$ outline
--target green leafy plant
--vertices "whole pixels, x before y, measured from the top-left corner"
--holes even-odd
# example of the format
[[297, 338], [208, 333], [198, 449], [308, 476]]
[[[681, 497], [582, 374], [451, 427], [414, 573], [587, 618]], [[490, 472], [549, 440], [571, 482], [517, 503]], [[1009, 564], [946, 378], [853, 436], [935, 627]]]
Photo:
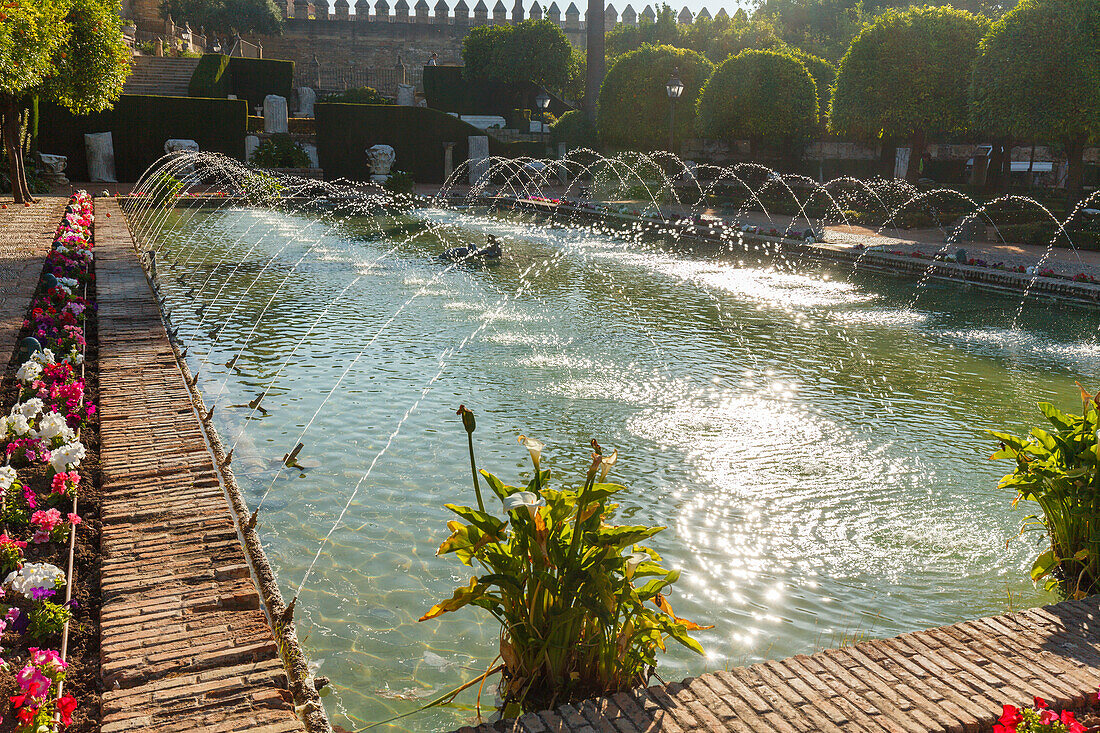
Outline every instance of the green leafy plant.
[[322, 101], [329, 102], [390, 105], [395, 104], [392, 100], [385, 97], [375, 89], [366, 85], [365, 87], [350, 89], [340, 93], [331, 94], [324, 97]]
[[389, 179], [384, 183], [384, 187], [391, 192], [401, 194], [410, 194], [414, 191], [416, 183], [414, 178], [410, 173], [403, 171], [393, 171], [390, 175]]
[[275, 176], [258, 171], [251, 171], [245, 180], [241, 180], [242, 194], [248, 204], [254, 206], [270, 206], [276, 204], [282, 195], [284, 186]]
[[27, 633], [30, 638], [41, 643], [60, 636], [65, 624], [71, 617], [70, 607], [44, 599], [34, 604], [28, 612], [29, 619]]
[[281, 133], [273, 135], [258, 146], [253, 155], [250, 162], [254, 165], [269, 168], [307, 168], [311, 166], [310, 158], [303, 148], [297, 144], [289, 134]]
[[[448, 599], [434, 605], [420, 620], [428, 620], [471, 604], [485, 609], [501, 623], [502, 694], [505, 715], [544, 708], [560, 702], [628, 689], [646, 683], [657, 662], [657, 655], [669, 637], [700, 654], [704, 650], [688, 632], [707, 628], [675, 616], [663, 592], [679, 578], [679, 571], [663, 568], [659, 554], [641, 544], [665, 528], [612, 523], [615, 505], [608, 502], [625, 487], [604, 481], [617, 459], [617, 450], [606, 456], [594, 439], [590, 463], [582, 481], [571, 487], [550, 488], [551, 471], [541, 469], [541, 442], [520, 436], [534, 463], [533, 479], [524, 487], [507, 485], [488, 471], [477, 471], [472, 436], [476, 426], [472, 411], [458, 408], [467, 433], [477, 507], [447, 504], [459, 518], [447, 524], [452, 533], [439, 549], [439, 554], [454, 553], [462, 564], [481, 570]], [[502, 506], [506, 519], [487, 508], [481, 490], [479, 475]]]
[[1098, 418], [1097, 397], [1082, 391], [1083, 415], [1066, 414], [1047, 402], [1039, 402], [1039, 408], [1054, 428], [1053, 433], [1041, 427], [1033, 428], [1025, 438], [1018, 438], [1008, 433], [989, 431], [1000, 443], [1000, 448], [990, 458], [1016, 460], [1016, 470], [1001, 480], [999, 487], [1016, 491], [1015, 506], [1020, 500], [1037, 502], [1043, 514], [1025, 517], [1020, 533], [1032, 530], [1046, 532], [1051, 546], [1036, 559], [1031, 570], [1031, 578], [1037, 582], [1044, 581], [1047, 590], [1059, 590], [1070, 598], [1084, 597], [1100, 590], [1100, 481], [1097, 438]]
[[154, 179], [145, 187], [151, 194], [153, 205], [160, 208], [169, 208], [173, 206], [184, 190], [185, 184], [180, 180], [162, 169], [154, 174]]

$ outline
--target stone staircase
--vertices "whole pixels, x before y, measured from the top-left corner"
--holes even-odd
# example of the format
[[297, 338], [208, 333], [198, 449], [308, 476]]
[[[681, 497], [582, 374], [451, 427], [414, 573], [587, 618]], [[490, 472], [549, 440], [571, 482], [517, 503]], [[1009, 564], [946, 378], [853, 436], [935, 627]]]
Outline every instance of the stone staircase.
[[132, 73], [125, 84], [124, 93], [129, 94], [164, 96], [188, 96], [188, 85], [199, 60], [195, 58], [178, 58], [147, 56], [134, 56], [133, 61]]

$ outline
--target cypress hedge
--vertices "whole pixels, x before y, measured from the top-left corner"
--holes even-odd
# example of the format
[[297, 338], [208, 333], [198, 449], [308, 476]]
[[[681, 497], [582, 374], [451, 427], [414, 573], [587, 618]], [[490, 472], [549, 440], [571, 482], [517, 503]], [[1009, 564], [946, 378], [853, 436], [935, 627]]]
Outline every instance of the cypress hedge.
[[192, 97], [225, 98], [229, 93], [247, 101], [250, 108], [262, 105], [265, 97], [271, 93], [289, 99], [293, 84], [294, 62], [270, 59], [256, 59], [226, 56], [221, 54], [204, 54], [192, 75], [188, 93]]
[[[423, 70], [423, 88], [428, 107], [445, 112], [454, 112], [460, 114], [491, 114], [509, 118], [513, 109], [529, 109], [536, 113], [538, 109], [535, 99], [543, 89], [534, 83], [510, 84], [492, 80], [469, 80], [464, 77], [464, 66], [426, 66]], [[548, 92], [550, 99], [549, 112], [557, 118], [574, 108], [553, 94]]]
[[[365, 150], [376, 144], [391, 145], [397, 154], [394, 169], [410, 173], [418, 183], [441, 183], [444, 179], [444, 143], [454, 143], [453, 162], [456, 168], [468, 158], [468, 137], [486, 135], [482, 131], [443, 112], [428, 108], [387, 105], [367, 105], [323, 102], [315, 105], [316, 131], [319, 161], [327, 179], [344, 178], [352, 180], [368, 180], [370, 172]], [[544, 147], [533, 143], [503, 143], [489, 136], [489, 154], [511, 157], [526, 155], [539, 158], [545, 154]]]
[[38, 144], [42, 152], [66, 155], [68, 159], [66, 174], [73, 180], [88, 180], [84, 138], [85, 133], [112, 132], [117, 176], [120, 181], [136, 181], [143, 171], [164, 154], [164, 141], [174, 138], [194, 139], [203, 151], [219, 152], [243, 161], [247, 118], [247, 103], [242, 100], [210, 99], [132, 95], [124, 94], [111, 110], [79, 117], [55, 106], [43, 104], [39, 123]]

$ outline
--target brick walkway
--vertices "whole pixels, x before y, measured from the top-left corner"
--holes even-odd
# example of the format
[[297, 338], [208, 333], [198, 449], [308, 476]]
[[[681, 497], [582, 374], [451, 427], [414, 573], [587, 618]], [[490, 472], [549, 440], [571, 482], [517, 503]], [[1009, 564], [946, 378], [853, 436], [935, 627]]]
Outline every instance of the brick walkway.
[[49, 251], [55, 229], [61, 218], [67, 198], [57, 197], [42, 197], [37, 204], [27, 207], [7, 203], [8, 209], [0, 209], [0, 369], [6, 367], [17, 344], [16, 338], [26, 314], [43, 265], [44, 258]]
[[99, 317], [102, 469], [103, 473], [102, 614], [103, 733], [131, 730], [214, 731], [299, 731], [303, 728], [293, 713], [286, 676], [260, 605], [227, 503], [159, 315], [158, 307], [140, 267], [125, 220], [114, 199], [96, 200], [96, 256]]
[[638, 733], [654, 731], [721, 731], [754, 732], [839, 731], [865, 733], [926, 733], [932, 731], [973, 732], [990, 730], [1005, 703], [1030, 706], [1033, 695], [1043, 696], [1054, 708], [1081, 708], [1100, 683], [1100, 595], [1081, 601], [1070, 602], [862, 643], [854, 646], [708, 674], [699, 677], [527, 715], [513, 721], [462, 729], [459, 733], [506, 731], [588, 733]]

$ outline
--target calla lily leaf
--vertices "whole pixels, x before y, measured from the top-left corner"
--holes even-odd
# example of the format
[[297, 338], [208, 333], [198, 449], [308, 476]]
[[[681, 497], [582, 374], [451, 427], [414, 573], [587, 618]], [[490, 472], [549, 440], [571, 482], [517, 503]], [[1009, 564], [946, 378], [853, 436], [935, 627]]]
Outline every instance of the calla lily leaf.
[[479, 585], [476, 578], [471, 578], [469, 586], [457, 588], [451, 598], [436, 604], [431, 607], [428, 612], [418, 619], [418, 621], [430, 620], [448, 612], [454, 611], [472, 602], [485, 592], [485, 586]]

